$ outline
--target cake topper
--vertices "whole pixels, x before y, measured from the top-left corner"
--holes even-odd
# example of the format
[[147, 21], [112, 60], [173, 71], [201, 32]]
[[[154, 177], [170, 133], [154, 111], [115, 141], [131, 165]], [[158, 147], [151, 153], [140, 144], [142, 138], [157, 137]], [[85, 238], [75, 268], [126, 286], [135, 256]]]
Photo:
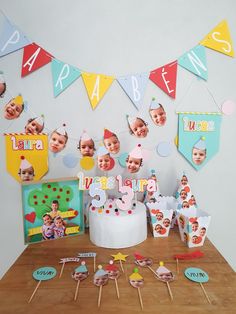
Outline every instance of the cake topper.
[[128, 256], [129, 255], [125, 255], [119, 252], [119, 253], [112, 255], [111, 256], [113, 257], [114, 261], [118, 261], [117, 260], [120, 262], [120, 266], [122, 270], [123, 274], [124, 273], [124, 269], [122, 263], [122, 261], [126, 261], [126, 259]]
[[156, 273], [151, 267], [153, 263], [152, 259], [148, 257], [145, 257], [140, 254], [136, 252], [135, 254], [134, 252], [135, 260], [135, 264], [141, 267], [147, 267], [149, 269], [156, 275]]
[[94, 272], [96, 271], [96, 255], [98, 255], [94, 252], [87, 252], [83, 253], [78, 253], [78, 257], [87, 258], [91, 258], [91, 257], [93, 258]]
[[98, 305], [99, 308], [101, 303], [102, 290], [102, 286], [106, 285], [107, 284], [109, 279], [108, 274], [107, 272], [102, 269], [102, 265], [98, 265], [98, 269], [96, 273], [94, 275], [94, 279], [93, 281], [94, 285], [98, 286], [99, 288]]
[[85, 280], [89, 275], [88, 269], [87, 269], [85, 261], [81, 261], [81, 265], [75, 269], [72, 275], [72, 278], [77, 281], [76, 289], [74, 299], [74, 301], [76, 301], [78, 293], [79, 286], [81, 281]]
[[59, 277], [60, 279], [62, 275], [64, 270], [65, 264], [65, 263], [72, 262], [79, 262], [80, 258], [74, 257], [67, 257], [65, 258], [61, 258], [59, 262], [61, 264], [62, 264], [61, 270], [60, 273]]
[[137, 288], [139, 297], [140, 304], [143, 311], [143, 304], [140, 288], [141, 287], [144, 285], [144, 281], [143, 277], [139, 274], [138, 268], [134, 268], [133, 272], [129, 277], [129, 281], [131, 285], [135, 288]]
[[194, 251], [194, 252], [183, 254], [178, 254], [174, 255], [174, 259], [176, 259], [176, 270], [178, 274], [179, 272], [179, 260], [189, 260], [202, 257], [204, 256], [204, 253], [200, 251]]
[[164, 266], [164, 262], [160, 261], [159, 266], [156, 271], [157, 277], [160, 281], [162, 281], [166, 283], [171, 300], [173, 301], [173, 296], [172, 292], [170, 288], [169, 282], [173, 281], [174, 280], [174, 276], [172, 272]]
[[118, 284], [118, 280], [117, 280], [120, 275], [120, 273], [119, 269], [113, 262], [113, 260], [110, 260], [108, 265], [105, 267], [107, 268], [105, 268], [108, 274], [109, 279], [114, 280], [115, 282], [117, 296], [118, 300], [120, 296], [119, 291]]

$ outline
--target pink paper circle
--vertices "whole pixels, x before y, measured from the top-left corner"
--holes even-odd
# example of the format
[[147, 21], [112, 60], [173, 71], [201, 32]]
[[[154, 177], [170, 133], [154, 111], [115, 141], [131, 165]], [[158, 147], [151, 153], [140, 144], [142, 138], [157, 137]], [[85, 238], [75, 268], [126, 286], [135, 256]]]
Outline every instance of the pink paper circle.
[[221, 109], [223, 113], [227, 115], [231, 115], [235, 110], [236, 106], [235, 102], [231, 100], [226, 100], [222, 105]]

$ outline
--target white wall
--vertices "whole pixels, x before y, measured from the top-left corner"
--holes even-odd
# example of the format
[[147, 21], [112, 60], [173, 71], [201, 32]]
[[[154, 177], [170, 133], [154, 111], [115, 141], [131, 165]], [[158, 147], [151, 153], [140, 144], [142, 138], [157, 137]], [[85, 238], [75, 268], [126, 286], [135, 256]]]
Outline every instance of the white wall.
[[[20, 0], [1, 0], [1, 8], [11, 21], [20, 27], [25, 34], [59, 59], [86, 71], [117, 76], [134, 73], [146, 72], [173, 61], [185, 52], [196, 45], [207, 33], [223, 19], [227, 19], [233, 40], [236, 44], [236, 2], [232, 0], [203, 0], [199, 1], [185, 0], [148, 0], [122, 0], [118, 1], [106, 0], [73, 0], [69, 1], [61, 0]], [[153, 149], [153, 155], [148, 167], [158, 170], [161, 190], [164, 195], [174, 194], [176, 181], [185, 169], [200, 206], [213, 216], [208, 237], [236, 271], [236, 253], [232, 248], [236, 235], [235, 223], [236, 219], [234, 200], [236, 171], [235, 162], [235, 139], [236, 131], [235, 114], [231, 116], [223, 116], [220, 151], [202, 170], [196, 172], [174, 147], [170, 157], [161, 158], [154, 151], [155, 145], [162, 140], [172, 142], [177, 132], [177, 116], [174, 109], [200, 110], [209, 111], [216, 109], [206, 87], [211, 91], [216, 102], [220, 105], [224, 100], [231, 99], [236, 100], [235, 77], [236, 64], [234, 59], [208, 49], [207, 54], [209, 77], [206, 85], [179, 67], [178, 74], [177, 97], [174, 102], [150, 81], [144, 98], [144, 109], [140, 112], [150, 124], [150, 133], [148, 138], [142, 141], [143, 146]], [[22, 131], [28, 116], [45, 114], [47, 131], [51, 131], [63, 122], [67, 123], [70, 139], [65, 154], [71, 152], [77, 154], [75, 147], [76, 141], [85, 127], [97, 140], [101, 138], [104, 126], [120, 133], [123, 151], [129, 151], [137, 141], [127, 133], [125, 114], [136, 114], [136, 110], [128, 98], [115, 81], [112, 86], [96, 110], [92, 110], [81, 78], [57, 98], [53, 98], [50, 64], [24, 78], [20, 78], [22, 50], [0, 59], [0, 70], [4, 71], [7, 80], [9, 93], [6, 97], [20, 92], [29, 103], [29, 111], [11, 125], [1, 118], [0, 125], [1, 133]], [[0, 275], [1, 277], [24, 249], [20, 186], [5, 170], [4, 142], [3, 135], [0, 139], [1, 154], [0, 167], [1, 178], [0, 183], [1, 214], [0, 227]], [[158, 129], [151, 124], [147, 109], [153, 95], [165, 105], [169, 121], [164, 129]], [[57, 178], [76, 174], [79, 168], [69, 169], [63, 166], [61, 155], [55, 158], [50, 155], [50, 170], [46, 178]], [[1, 107], [5, 103], [1, 100]]]

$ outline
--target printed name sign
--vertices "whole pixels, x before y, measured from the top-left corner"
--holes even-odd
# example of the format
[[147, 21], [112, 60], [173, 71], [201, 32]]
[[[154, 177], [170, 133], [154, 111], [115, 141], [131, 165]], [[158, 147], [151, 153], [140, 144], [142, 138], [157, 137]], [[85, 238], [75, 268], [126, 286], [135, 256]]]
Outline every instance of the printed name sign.
[[192, 268], [187, 268], [184, 273], [187, 278], [192, 281], [199, 283], [204, 283], [209, 281], [209, 277], [207, 273], [201, 269], [199, 268], [194, 268], [190, 267]]

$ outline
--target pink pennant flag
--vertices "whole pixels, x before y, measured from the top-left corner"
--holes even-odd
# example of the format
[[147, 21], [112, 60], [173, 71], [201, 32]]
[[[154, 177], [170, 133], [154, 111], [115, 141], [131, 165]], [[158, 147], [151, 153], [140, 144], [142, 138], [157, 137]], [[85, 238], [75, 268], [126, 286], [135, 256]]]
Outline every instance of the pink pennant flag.
[[176, 93], [176, 88], [177, 68], [177, 60], [173, 62], [151, 71], [150, 74], [149, 79], [152, 81], [160, 88], [171, 97], [175, 99]]

